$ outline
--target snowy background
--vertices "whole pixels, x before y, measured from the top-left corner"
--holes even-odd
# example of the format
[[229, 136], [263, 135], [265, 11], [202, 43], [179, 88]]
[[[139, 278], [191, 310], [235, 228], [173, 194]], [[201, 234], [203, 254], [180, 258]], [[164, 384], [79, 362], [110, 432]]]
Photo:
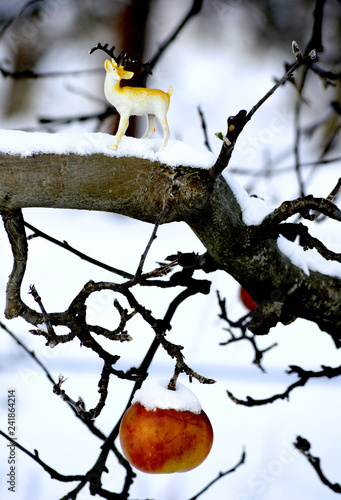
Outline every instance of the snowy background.
[[[249, 344], [240, 343], [225, 347], [218, 345], [229, 337], [221, 320], [215, 290], [225, 297], [230, 318], [237, 319], [246, 312], [239, 298], [239, 285], [223, 272], [207, 276], [199, 272], [196, 277], [213, 280], [210, 296], [194, 296], [181, 305], [174, 318], [169, 339], [184, 346], [185, 361], [198, 372], [217, 381], [213, 386], [201, 386], [195, 380], [191, 386], [212, 422], [215, 438], [211, 454], [199, 468], [185, 474], [154, 476], [139, 473], [131, 490], [131, 499], [188, 500], [220, 473], [234, 466], [246, 449], [246, 463], [234, 473], [220, 480], [200, 498], [206, 499], [262, 500], [287, 499], [332, 500], [337, 496], [319, 481], [314, 470], [292, 445], [298, 434], [312, 442], [312, 454], [320, 456], [322, 469], [332, 482], [341, 482], [339, 448], [340, 380], [310, 380], [305, 387], [294, 390], [289, 401], [278, 401], [265, 407], [249, 408], [235, 405], [226, 395], [227, 389], [240, 398], [263, 398], [285, 390], [296, 378], [284, 372], [290, 364], [317, 371], [321, 365], [340, 366], [340, 357], [330, 337], [310, 322], [299, 320], [286, 327], [279, 325], [258, 342], [261, 348], [278, 341], [278, 346], [264, 355], [265, 374], [252, 364], [253, 354]], [[226, 118], [243, 108], [250, 109], [273, 84], [273, 78], [282, 76], [284, 60], [291, 60], [291, 39], [286, 40], [287, 52], [265, 50], [258, 54], [237, 2], [211, 1], [201, 15], [192, 20], [160, 61], [147, 86], [165, 89], [172, 84], [174, 91], [168, 116], [172, 139], [202, 151], [204, 140], [197, 107], [201, 106], [207, 123], [209, 140], [216, 155], [220, 149], [220, 142], [213, 133], [226, 130]], [[37, 449], [42, 460], [62, 474], [82, 474], [92, 466], [99, 454], [101, 442], [86, 430], [62, 400], [52, 393], [52, 386], [41, 369], [4, 331], [0, 329], [1, 429], [7, 431], [7, 390], [15, 387], [17, 398], [17, 438], [30, 451]], [[300, 194], [294, 172], [284, 169], [294, 164], [292, 149], [293, 139], [294, 89], [286, 84], [257, 113], [240, 138], [230, 168], [232, 180], [273, 207]], [[59, 210], [25, 209], [24, 216], [29, 223], [101, 261], [134, 274], [153, 227], [118, 215]], [[118, 277], [85, 262], [44, 240], [36, 238], [29, 242], [29, 261], [22, 290], [24, 299], [33, 307], [33, 299], [25, 294], [34, 283], [48, 311], [64, 310], [88, 279], [119, 281]], [[75, 86], [88, 91], [102, 100], [104, 70], [87, 75], [18, 83], [32, 86], [30, 104], [24, 113], [1, 114], [1, 129], [36, 130], [38, 116], [68, 116], [102, 111], [105, 105], [69, 90]], [[97, 386], [101, 362], [76, 341], [48, 350], [43, 339], [28, 334], [29, 326], [21, 319], [10, 321], [0, 319], [29, 347], [46, 366], [56, 380], [61, 373], [68, 378], [64, 389], [76, 399], [80, 394], [89, 409], [98, 402]], [[53, 31], [56, 40], [34, 70], [43, 72], [102, 67], [102, 57], [86, 54], [99, 41], [114, 41], [113, 34], [99, 25], [70, 43], [65, 34], [76, 18], [67, 1], [55, 0], [43, 24], [33, 28]], [[17, 492], [7, 492], [7, 441], [0, 439], [0, 498], [22, 500], [58, 500], [76, 485], [56, 482], [26, 455], [17, 451]], [[178, 252], [203, 252], [204, 248], [184, 223], [161, 226], [144, 268], [150, 270], [167, 256]], [[153, 339], [153, 334], [136, 316], [128, 326], [134, 342], [114, 345], [113, 352], [121, 356], [115, 368], [124, 370], [138, 365]], [[164, 1], [150, 20], [149, 58], [190, 8], [191, 1], [175, 1], [166, 15]], [[105, 433], [109, 433], [126, 404], [133, 383], [112, 378], [109, 388], [109, 400], [95, 424]], [[327, 196], [340, 176], [340, 162], [312, 171], [304, 169], [307, 191], [317, 196]], [[93, 296], [88, 309], [88, 321], [111, 329], [118, 319], [112, 304], [115, 295], [108, 291]], [[138, 299], [158, 317], [162, 317], [169, 301], [179, 292], [172, 290], [154, 291], [145, 288], [136, 292]], [[330, 96], [315, 79], [306, 89], [311, 101], [304, 118], [310, 123], [320, 117]], [[12, 267], [12, 258], [6, 234], [0, 227], [0, 310], [4, 310], [6, 281]], [[313, 235], [319, 237], [331, 250], [340, 251], [340, 229], [336, 222], [309, 224]], [[120, 492], [125, 473], [111, 454], [109, 463], [110, 473], [103, 475], [103, 487]], [[170, 378], [173, 372], [173, 363], [160, 348], [149, 372], [153, 377]], [[60, 132], [78, 134], [94, 132], [95, 120], [59, 128]], [[314, 252], [306, 252], [303, 261], [297, 250], [287, 249], [306, 266], [327, 269]], [[319, 144], [311, 139], [302, 150], [304, 161], [315, 161], [319, 154]], [[4, 111], [11, 93], [10, 80], [0, 77], [0, 105]], [[264, 179], [259, 173], [273, 161], [279, 174]], [[10, 40], [0, 45], [0, 58], [8, 58]], [[329, 262], [327, 272], [341, 276], [340, 266]], [[254, 171], [253, 177], [232, 172], [236, 167]], [[9, 136], [1, 133], [1, 150], [9, 146]], [[82, 500], [92, 498], [86, 488], [77, 497]], [[163, 139], [159, 130], [149, 144], [156, 144]], [[296, 40], [304, 46], [310, 35], [310, 16], [305, 40]], [[20, 141], [18, 154], [27, 147]]]

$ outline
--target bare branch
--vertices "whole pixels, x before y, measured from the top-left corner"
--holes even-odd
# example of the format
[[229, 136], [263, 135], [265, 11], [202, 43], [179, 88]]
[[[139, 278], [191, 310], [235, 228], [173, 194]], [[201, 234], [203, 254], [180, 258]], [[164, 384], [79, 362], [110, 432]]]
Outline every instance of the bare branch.
[[20, 79], [35, 79], [52, 78], [68, 76], [76, 77], [81, 75], [88, 74], [103, 72], [103, 68], [91, 68], [82, 70], [62, 71], [57, 71], [45, 72], [37, 73], [31, 70], [15, 71], [10, 71], [0, 66], [0, 72], [4, 78], [9, 77], [17, 80]]
[[307, 56], [299, 58], [288, 70], [284, 76], [254, 105], [248, 113], [244, 110], [242, 110], [235, 116], [229, 116], [226, 136], [216, 163], [211, 167], [210, 172], [213, 178], [217, 178], [227, 166], [231, 157], [236, 142], [240, 134], [246, 125], [257, 111], [266, 101], [270, 97], [275, 93], [278, 88], [291, 78], [293, 73], [302, 65], [310, 65], [316, 55], [312, 50]]
[[[328, 198], [315, 198], [311, 195], [291, 201], [285, 201], [276, 209], [270, 214], [264, 218], [263, 222], [257, 227], [250, 230], [254, 231], [254, 236], [257, 240], [266, 236], [276, 237], [281, 234], [291, 241], [295, 240], [296, 236], [299, 236], [301, 246], [305, 249], [315, 249], [327, 260], [333, 260], [341, 262], [341, 253], [337, 253], [330, 250], [319, 240], [309, 234], [307, 227], [300, 223], [296, 224], [282, 223], [286, 220], [296, 214], [300, 214], [303, 218], [313, 221], [322, 213], [326, 216], [337, 221], [341, 221], [341, 210], [329, 200], [336, 195], [341, 184], [340, 179]], [[310, 214], [310, 210], [315, 211]]]
[[[46, 367], [37, 357], [34, 351], [29, 350], [25, 344], [11, 331], [0, 321], [0, 327], [14, 339], [17, 343], [41, 368], [45, 373], [49, 381], [55, 386], [56, 383], [51, 374]], [[82, 421], [94, 435], [103, 440], [107, 437], [97, 428], [95, 426], [93, 422], [89, 421], [86, 422]], [[75, 414], [78, 418], [79, 416], [76, 411]], [[112, 374], [114, 371], [112, 368]], [[73, 411], [75, 411], [73, 407]]]
[[204, 136], [206, 146], [209, 151], [213, 152], [208, 139], [207, 129], [205, 117], [203, 112], [200, 106], [198, 108], [199, 117], [200, 115], [201, 124]]
[[61, 385], [66, 379], [61, 375], [60, 375], [58, 383], [54, 385], [53, 392], [61, 397], [65, 401], [71, 405], [81, 417], [82, 419], [87, 420], [92, 420], [97, 418], [101, 412], [105, 405], [106, 400], [108, 395], [108, 391], [109, 379], [111, 373], [111, 365], [107, 363], [104, 363], [101, 376], [98, 385], [99, 389], [100, 397], [99, 401], [95, 408], [86, 411], [84, 402], [80, 397], [77, 402], [76, 402], [66, 394], [65, 390], [61, 389]]
[[15, 341], [40, 367], [45, 373], [48, 379], [53, 385], [56, 383], [51, 374], [43, 363], [39, 360], [34, 351], [31, 351], [19, 338], [0, 321], [0, 328], [2, 328], [6, 333], [12, 337]]
[[4, 36], [5, 32], [9, 29], [11, 25], [21, 17], [24, 13], [27, 10], [32, 6], [36, 4], [40, 4], [46, 1], [44, 0], [27, 0], [23, 5], [21, 9], [15, 14], [1, 27], [0, 32], [0, 38]]
[[111, 365], [105, 361], [100, 379], [98, 383], [100, 398], [98, 403], [94, 409], [86, 410], [84, 401], [79, 397], [78, 401], [76, 402], [71, 398], [61, 386], [67, 379], [61, 374], [57, 383], [53, 386], [53, 392], [62, 398], [62, 400], [68, 403], [84, 421], [95, 420], [100, 414], [105, 405], [108, 394], [108, 387], [110, 374], [113, 374], [121, 379], [136, 381], [143, 381], [146, 377], [146, 375], [139, 374], [133, 369], [127, 372], [113, 369]]
[[[227, 314], [226, 303], [226, 298], [222, 299], [220, 296], [219, 291], [217, 291], [218, 302], [221, 310], [219, 317], [228, 323], [230, 328], [225, 328], [230, 334], [231, 337], [226, 341], [219, 344], [219, 345], [223, 346], [238, 342], [245, 340], [251, 343], [254, 350], [254, 358], [253, 363], [260, 368], [261, 371], [265, 372], [265, 370], [261, 363], [264, 353], [277, 346], [277, 343], [273, 343], [273, 344], [263, 349], [259, 349], [257, 344], [255, 335], [248, 335], [247, 331], [249, 324], [250, 313], [240, 318], [238, 321], [234, 322], [229, 319]], [[241, 330], [238, 336], [230, 329], [232, 328], [237, 330]]]
[[305, 51], [305, 55], [312, 50], [316, 50], [318, 52], [323, 52], [322, 35], [323, 15], [325, 0], [316, 0], [314, 10], [313, 12], [314, 20], [311, 37]]
[[290, 365], [286, 373], [291, 374], [295, 373], [299, 376], [299, 380], [290, 385], [283, 393], [276, 394], [268, 398], [256, 400], [249, 396], [246, 397], [246, 400], [237, 399], [229, 390], [227, 393], [231, 400], [237, 404], [250, 407], [257, 406], [262, 406], [273, 402], [280, 399], [285, 399], [289, 400], [289, 395], [295, 388], [304, 386], [311, 378], [320, 378], [322, 377], [333, 378], [341, 375], [341, 366], [335, 368], [322, 365], [322, 370], [317, 372], [305, 370], [295, 365]]
[[196, 378], [200, 383], [207, 384], [211, 384], [215, 382], [213, 379], [210, 379], [200, 375], [188, 366], [184, 361], [184, 357], [182, 353], [183, 346], [177, 345], [172, 343], [165, 338], [166, 331], [170, 329], [170, 325], [164, 320], [158, 320], [153, 317], [150, 312], [138, 303], [132, 293], [128, 289], [122, 292], [126, 297], [131, 307], [134, 307], [147, 323], [152, 327], [159, 342], [171, 358], [175, 358], [177, 363], [177, 369], [187, 374], [191, 378]]
[[212, 480], [209, 484], [198, 493], [194, 496], [189, 499], [190, 500], [195, 500], [204, 493], [214, 484], [219, 480], [227, 475], [236, 471], [239, 467], [245, 463], [246, 458], [246, 454], [244, 450], [243, 449], [242, 455], [239, 461], [235, 466], [228, 470], [224, 472], [220, 472], [216, 478]]
[[1, 435], [18, 448], [40, 465], [46, 472], [48, 472], [52, 479], [58, 480], [62, 482], [82, 481], [85, 479], [85, 475], [72, 475], [66, 476], [61, 474], [41, 460], [37, 450], [34, 450], [34, 454], [29, 451], [16, 440], [14, 440], [1, 430], [0, 431], [0, 435]]
[[[213, 383], [213, 380], [201, 376], [187, 365], [181, 352], [182, 347], [174, 344], [165, 339], [165, 332], [170, 326], [161, 320], [157, 320], [141, 305], [136, 300], [129, 289], [140, 281], [147, 279], [149, 275], [140, 275], [124, 284], [120, 285], [108, 282], [95, 283], [90, 280], [72, 301], [67, 311], [60, 314], [47, 314], [43, 306], [42, 301], [36, 290], [32, 287], [32, 292], [42, 311], [38, 316], [39, 324], [44, 323], [49, 325], [48, 331], [38, 329], [31, 332], [46, 337], [48, 346], [54, 346], [61, 342], [68, 342], [77, 336], [83, 345], [97, 353], [110, 366], [118, 361], [119, 356], [114, 356], [104, 350], [90, 335], [90, 329], [96, 329], [85, 324], [85, 301], [94, 292], [110, 289], [126, 296], [130, 304], [154, 330], [158, 340], [172, 358], [176, 358], [181, 367], [181, 371], [185, 372], [188, 376], [196, 378], [202, 383]], [[15, 306], [19, 302], [23, 315], [28, 321], [32, 321], [31, 314], [27, 314], [27, 309], [20, 297], [20, 288], [23, 274], [21, 270], [19, 278], [15, 282]], [[70, 334], [62, 335], [55, 335], [51, 324], [65, 324], [70, 330]], [[142, 257], [146, 255], [150, 245], [155, 237], [156, 230], [163, 216], [166, 206], [166, 204], [160, 215], [145, 253]], [[116, 304], [121, 314], [120, 333], [127, 320], [127, 316], [122, 308]], [[12, 218], [23, 223], [21, 212], [12, 212]], [[65, 393], [60, 387], [62, 380], [56, 386], [56, 391], [66, 397]], [[17, 234], [25, 235], [23, 224], [17, 230]], [[24, 242], [23, 246], [27, 253], [26, 238], [21, 238]], [[67, 401], [78, 409], [78, 403], [73, 404], [71, 398]], [[116, 339], [122, 340], [122, 336], [115, 336]], [[11, 218], [7, 217], [7, 226]], [[105, 333], [97, 328], [97, 332]], [[170, 267], [166, 266], [168, 273]], [[13, 233], [12, 239], [16, 240]], [[154, 271], [151, 276], [156, 276]], [[158, 269], [156, 275], [160, 275]], [[145, 260], [141, 259], [142, 265]], [[140, 264], [139, 269], [143, 270]], [[161, 268], [161, 273], [165, 272]]]
[[[332, 202], [333, 200], [337, 195], [340, 189], [341, 185], [341, 178], [339, 178], [337, 183], [330, 193], [326, 198], [327, 200]], [[311, 220], [316, 220], [321, 214], [321, 212], [317, 212], [314, 214], [314, 218]]]
[[295, 224], [285, 223], [279, 225], [277, 230], [278, 234], [281, 234], [291, 241], [295, 240], [296, 236], [299, 236], [299, 243], [305, 250], [310, 249], [315, 249], [327, 260], [331, 260], [341, 262], [341, 253], [337, 253], [330, 250], [318, 239], [310, 235], [308, 231], [308, 228], [301, 223]]
[[299, 214], [307, 220], [315, 220], [315, 215], [309, 214], [309, 210], [313, 210], [323, 214], [334, 220], [341, 221], [341, 210], [329, 200], [324, 198], [315, 198], [311, 195], [308, 196], [289, 201], [284, 201], [279, 208], [275, 209], [272, 213], [265, 217], [260, 227], [269, 229], [274, 226], [279, 224], [294, 215]]
[[[267, 166], [263, 169], [256, 169], [244, 167], [238, 166], [240, 167], [231, 167], [229, 171], [230, 173], [239, 175], [257, 177], [262, 176], [269, 173], [269, 167]], [[336, 162], [337, 163], [341, 161], [341, 157], [334, 157], [336, 158], [325, 159], [325, 158], [314, 161], [301, 162], [300, 167], [312, 167], [310, 166], [318, 167], [316, 166], [324, 167]], [[296, 169], [294, 165], [289, 166], [279, 167], [275, 169], [271, 169], [271, 177], [281, 175], [286, 172], [290, 172]], [[277, 160], [271, 160], [271, 166], [275, 165]]]
[[32, 225], [26, 221], [24, 221], [24, 225], [28, 228], [33, 231], [33, 235], [28, 236], [28, 240], [34, 237], [40, 237], [47, 240], [56, 245], [61, 247], [77, 256], [86, 261], [104, 269], [108, 271], [129, 279], [133, 278], [133, 275], [124, 271], [118, 269], [103, 263], [83, 253], [69, 245], [65, 240], [62, 242], [40, 230]]
[[141, 277], [143, 267], [147, 256], [153, 242], [156, 238], [156, 234], [159, 227], [165, 214], [167, 202], [165, 198], [164, 205], [156, 222], [154, 226], [152, 234], [142, 255], [136, 272], [136, 277], [137, 279]]
[[168, 47], [175, 39], [182, 30], [189, 20], [200, 12], [203, 4], [203, 0], [193, 0], [191, 8], [184, 18], [168, 39], [162, 44], [157, 52], [154, 56], [149, 63], [153, 69], [164, 52]]
[[[262, 223], [267, 238], [261, 237], [261, 231], [258, 227], [244, 226], [240, 207], [229, 185], [221, 175], [213, 182], [206, 170], [184, 167], [173, 168], [141, 159], [107, 157], [103, 155], [81, 156], [71, 154], [62, 159], [56, 155], [37, 155], [33, 158], [20, 158], [1, 155], [2, 167], [0, 171], [0, 208], [9, 225], [9, 214], [14, 212], [20, 206], [52, 206], [63, 208], [84, 208], [121, 213], [139, 220], [155, 223], [164, 205], [165, 195], [169, 199], [162, 223], [184, 220], [191, 228], [207, 249], [206, 257], [199, 259], [201, 265], [204, 260], [211, 263], [203, 269], [207, 271], [222, 269], [229, 273], [241, 284], [245, 283], [257, 303], [269, 302], [274, 290], [280, 290], [285, 303], [276, 321], [287, 323], [295, 317], [302, 317], [314, 321], [337, 342], [340, 335], [341, 321], [339, 313], [339, 279], [313, 272], [308, 276], [281, 253], [276, 245], [278, 233], [274, 230], [271, 241], [271, 229], [291, 215], [309, 207], [309, 200], [288, 202], [289, 210], [277, 211]], [[26, 307], [20, 299], [12, 309], [14, 318], [19, 313], [34, 325], [43, 324], [43, 315]], [[310, 210], [323, 212], [339, 220], [340, 211], [332, 202], [311, 197]], [[21, 238], [26, 249], [26, 238], [20, 226], [11, 224], [14, 239]], [[266, 333], [276, 322], [264, 323], [265, 313], [261, 312], [262, 332]], [[49, 193], [44, 193], [39, 187], [41, 179], [46, 179], [49, 184]], [[12, 184], [9, 173], [14, 168], [18, 170], [18, 182]], [[54, 314], [52, 324], [65, 324], [65, 319]], [[140, 277], [139, 283], [147, 283], [153, 274], [147, 274]], [[313, 288], [321, 300], [316, 301], [309, 291]], [[19, 265], [22, 253], [16, 251], [14, 255]], [[19, 293], [12, 285], [8, 292]], [[62, 176], [64, 180], [62, 191], [59, 180]], [[108, 169], [116, 174], [108, 177]], [[91, 185], [92, 197], [87, 196]], [[33, 174], [36, 182], [29, 182]], [[152, 271], [159, 275], [164, 270]], [[137, 282], [131, 279], [131, 285]]]

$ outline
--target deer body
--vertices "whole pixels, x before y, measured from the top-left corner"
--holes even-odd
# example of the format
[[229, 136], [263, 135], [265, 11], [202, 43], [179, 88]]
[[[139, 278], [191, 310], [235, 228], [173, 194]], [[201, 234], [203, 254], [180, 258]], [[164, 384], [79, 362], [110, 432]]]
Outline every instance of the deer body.
[[111, 148], [116, 149], [127, 129], [130, 116], [135, 115], [137, 116], [146, 115], [147, 119], [147, 128], [143, 138], [148, 138], [155, 130], [155, 118], [157, 117], [163, 127], [164, 133], [164, 138], [160, 150], [164, 149], [167, 144], [169, 136], [169, 129], [167, 121], [167, 113], [172, 92], [172, 87], [168, 87], [168, 93], [157, 89], [153, 89], [134, 87], [121, 87], [120, 83], [121, 79], [130, 79], [135, 73], [127, 71], [113, 59], [111, 61], [107, 59], [105, 63], [106, 74], [104, 86], [104, 92], [107, 99], [116, 109], [120, 116], [119, 126], [113, 142]]

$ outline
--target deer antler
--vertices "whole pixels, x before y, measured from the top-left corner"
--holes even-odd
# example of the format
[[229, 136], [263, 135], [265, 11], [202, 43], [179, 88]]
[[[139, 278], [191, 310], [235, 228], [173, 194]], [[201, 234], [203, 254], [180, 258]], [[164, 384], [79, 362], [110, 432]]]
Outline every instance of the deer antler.
[[107, 42], [104, 46], [99, 43], [89, 51], [90, 56], [94, 51], [98, 50], [102, 50], [106, 53], [112, 58], [116, 60], [116, 58], [114, 55], [115, 46], [112, 46], [112, 47], [109, 51]]
[[102, 50], [112, 58], [116, 63], [118, 65], [123, 67], [129, 64], [136, 64], [143, 68], [148, 74], [152, 75], [152, 71], [149, 63], [142, 63], [136, 60], [128, 58], [129, 51], [126, 52], [122, 50], [117, 58], [114, 54], [115, 46], [112, 46], [109, 51], [107, 42], [104, 46], [99, 43], [94, 47], [89, 51], [90, 56], [95, 50]]

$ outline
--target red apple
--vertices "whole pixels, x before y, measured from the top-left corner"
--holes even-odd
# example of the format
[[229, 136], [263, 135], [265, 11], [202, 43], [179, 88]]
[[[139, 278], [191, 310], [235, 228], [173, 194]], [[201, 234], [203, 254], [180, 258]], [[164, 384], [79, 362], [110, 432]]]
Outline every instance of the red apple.
[[241, 286], [240, 293], [241, 299], [246, 308], [247, 308], [251, 311], [253, 311], [256, 309], [257, 305], [252, 298], [248, 292], [242, 287]]
[[[172, 401], [165, 402], [158, 395], [155, 399], [155, 407], [146, 408], [143, 404], [144, 398], [139, 401], [135, 401], [126, 412], [123, 417], [120, 428], [120, 439], [122, 450], [128, 461], [138, 470], [148, 473], [168, 473], [189, 471], [202, 463], [210, 452], [213, 441], [213, 432], [211, 424], [206, 414], [200, 407], [196, 406], [195, 411], [173, 408], [161, 408], [157, 406], [172, 406]], [[176, 402], [173, 406], [187, 408], [192, 408], [190, 404], [180, 405]], [[164, 386], [163, 391], [175, 393], [175, 400], [179, 384], [177, 384], [177, 391], [170, 391]], [[190, 390], [181, 387], [192, 394]]]

